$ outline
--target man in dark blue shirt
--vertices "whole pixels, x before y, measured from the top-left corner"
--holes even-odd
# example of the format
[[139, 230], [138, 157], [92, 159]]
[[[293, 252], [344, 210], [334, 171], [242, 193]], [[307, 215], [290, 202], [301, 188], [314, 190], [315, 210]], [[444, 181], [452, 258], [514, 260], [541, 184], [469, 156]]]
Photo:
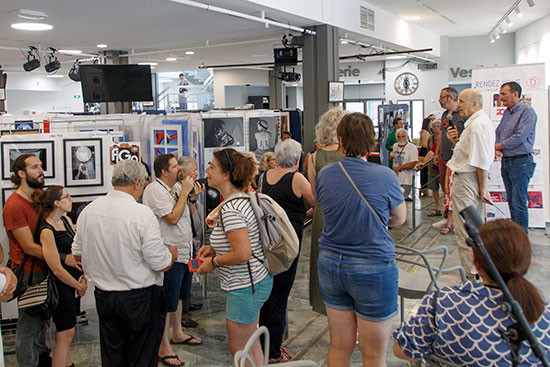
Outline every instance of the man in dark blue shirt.
[[532, 154], [536, 128], [537, 116], [533, 108], [521, 100], [521, 86], [515, 82], [508, 82], [501, 86], [499, 99], [507, 108], [504, 113], [500, 123], [496, 130], [496, 140], [495, 149], [497, 156], [502, 156], [501, 173], [505, 188], [512, 220], [528, 230], [528, 210], [527, 206], [528, 198], [528, 184], [534, 173], [535, 165]]

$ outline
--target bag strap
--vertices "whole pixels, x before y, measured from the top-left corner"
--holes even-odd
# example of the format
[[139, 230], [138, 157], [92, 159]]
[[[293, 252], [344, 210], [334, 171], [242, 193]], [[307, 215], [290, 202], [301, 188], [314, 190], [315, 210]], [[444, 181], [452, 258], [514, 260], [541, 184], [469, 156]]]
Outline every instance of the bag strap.
[[383, 223], [380, 217], [376, 211], [373, 208], [364, 196], [360, 191], [346, 170], [341, 162], [339, 162], [339, 165], [346, 176], [356, 191], [360, 196], [369, 209], [370, 209], [377, 219], [380, 224], [385, 228], [386, 227]]
[[63, 223], [67, 233], [68, 233], [71, 238], [74, 238], [75, 234], [75, 232], [69, 223], [67, 219], [63, 216], [61, 216], [61, 219]]

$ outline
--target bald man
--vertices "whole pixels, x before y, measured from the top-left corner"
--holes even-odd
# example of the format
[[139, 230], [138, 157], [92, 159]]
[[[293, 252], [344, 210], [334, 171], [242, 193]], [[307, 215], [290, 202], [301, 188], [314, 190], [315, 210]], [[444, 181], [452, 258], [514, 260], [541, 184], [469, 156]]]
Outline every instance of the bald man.
[[453, 210], [453, 220], [455, 224], [455, 234], [461, 263], [469, 279], [474, 280], [471, 248], [466, 243], [467, 235], [460, 212], [468, 206], [473, 206], [480, 217], [484, 217], [484, 203], [489, 203], [489, 195], [487, 185], [489, 168], [493, 161], [494, 156], [495, 132], [489, 117], [482, 111], [483, 101], [481, 93], [475, 89], [466, 89], [459, 94], [458, 101], [461, 116], [467, 119], [464, 125], [464, 130], [458, 140], [458, 130], [454, 127], [447, 130], [447, 136], [454, 146], [454, 151], [452, 157], [447, 163], [447, 167], [454, 172], [454, 178], [452, 190]]

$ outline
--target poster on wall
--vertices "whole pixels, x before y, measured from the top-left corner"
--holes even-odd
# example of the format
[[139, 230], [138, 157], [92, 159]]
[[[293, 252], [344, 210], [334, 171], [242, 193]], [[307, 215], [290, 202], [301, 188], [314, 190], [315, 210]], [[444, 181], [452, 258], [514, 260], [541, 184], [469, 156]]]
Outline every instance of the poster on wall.
[[181, 154], [184, 156], [189, 156], [189, 127], [188, 120], [162, 120], [162, 123], [166, 125], [177, 125], [181, 127], [181, 132], [179, 138], [179, 143], [181, 147]]
[[114, 144], [109, 147], [109, 159], [110, 165], [115, 165], [122, 161], [127, 160], [133, 160], [139, 162], [141, 158], [140, 153], [141, 149], [140, 146], [140, 142], [129, 142], [125, 143]]
[[[536, 167], [534, 174], [529, 183], [528, 192], [529, 200], [528, 204], [529, 226], [536, 228], [544, 228], [546, 222], [550, 221], [550, 211], [546, 206], [549, 201], [548, 193], [550, 192], [549, 161], [549, 155], [547, 138], [549, 133], [548, 120], [548, 93], [547, 88], [544, 84], [546, 66], [542, 63], [472, 69], [472, 87], [477, 89], [481, 92], [484, 102], [483, 109], [491, 118], [496, 129], [507, 107], [503, 106], [499, 98], [500, 89], [503, 83], [512, 81], [518, 83], [522, 88], [521, 98], [523, 102], [533, 107], [537, 115], [535, 146], [533, 150], [533, 157]], [[496, 160], [489, 169], [489, 191], [499, 193], [502, 201], [500, 212], [487, 205], [487, 219], [500, 218], [510, 218], [508, 204], [506, 200], [505, 189], [502, 179], [500, 161]]]
[[44, 173], [44, 178], [55, 178], [55, 165], [54, 142], [53, 140], [45, 140], [41, 141], [21, 141], [1, 142], [2, 180], [9, 180], [11, 176], [11, 168], [15, 160], [22, 154], [34, 154], [41, 160]]
[[205, 148], [236, 147], [244, 146], [243, 119], [242, 117], [235, 117], [230, 118], [207, 118], [203, 119], [204, 123], [204, 132], [205, 136], [204, 141]]
[[151, 163], [153, 162], [155, 157], [164, 154], [173, 154], [177, 157], [181, 156], [182, 149], [181, 148], [181, 126], [177, 125], [172, 126], [166, 125], [157, 125], [151, 127]]
[[71, 212], [67, 212], [67, 216], [71, 219], [74, 224], [76, 224], [79, 216], [84, 208], [93, 201], [99, 197], [106, 195], [106, 193], [100, 193], [102, 194], [86, 195], [71, 195], [72, 201], [73, 203]]
[[82, 138], [84, 139], [75, 138], [73, 139], [64, 139], [65, 185], [67, 187], [94, 186], [103, 186], [103, 169], [102, 165], [103, 159], [102, 142], [102, 138]]
[[271, 117], [249, 117], [249, 133], [250, 151], [254, 152], [258, 161], [259, 161], [264, 153], [273, 152], [276, 144], [279, 140], [278, 129], [279, 118], [276, 116]]

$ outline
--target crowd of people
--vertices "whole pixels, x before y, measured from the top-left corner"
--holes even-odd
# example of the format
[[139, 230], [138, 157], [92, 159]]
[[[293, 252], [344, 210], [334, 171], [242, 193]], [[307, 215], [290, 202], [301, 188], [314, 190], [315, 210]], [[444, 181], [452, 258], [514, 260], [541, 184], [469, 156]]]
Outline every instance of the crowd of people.
[[[537, 337], [547, 350], [550, 346], [550, 307], [524, 277], [530, 265], [531, 251], [527, 233], [527, 186], [534, 170], [532, 154], [536, 113], [521, 101], [521, 87], [513, 81], [502, 85], [500, 99], [508, 108], [495, 134], [490, 118], [484, 113], [481, 92], [468, 88], [459, 94], [453, 87], [442, 88], [439, 100], [445, 111], [441, 118], [427, 117], [420, 138], [421, 155], [398, 117], [393, 121], [394, 129], [385, 143], [392, 156], [390, 168], [368, 161], [368, 154], [377, 150], [373, 123], [367, 115], [333, 108], [322, 115], [315, 129], [315, 151], [304, 155], [302, 145], [288, 135], [275, 146], [274, 152], [263, 152], [259, 165], [254, 154], [226, 148], [215, 151], [206, 171], [208, 187], [218, 190], [224, 200], [202, 220], [196, 203], [205, 187], [198, 179], [197, 163], [191, 158], [164, 154], [153, 159], [154, 181], [141, 162], [125, 161], [115, 166], [111, 182], [114, 190], [87, 205], [74, 225], [66, 215], [72, 209], [72, 199], [66, 188], [54, 185], [44, 190], [44, 173], [40, 159], [33, 154], [21, 154], [12, 165], [12, 180], [17, 189], [4, 205], [3, 220], [10, 243], [10, 256], [14, 269], [25, 260], [23, 282], [38, 284], [52, 274], [59, 293], [59, 304], [51, 313], [57, 332], [53, 359], [44, 340], [48, 317], [19, 310], [15, 353], [20, 366], [73, 366], [70, 351], [79, 308], [78, 296], [83, 296], [92, 281], [99, 323], [101, 359], [104, 366], [156, 366], [159, 361], [168, 366], [182, 366], [185, 362], [174, 352], [173, 344], [200, 345], [202, 338], [184, 333], [182, 326], [198, 326], [187, 312], [200, 307], [191, 303], [192, 270], [200, 274], [216, 272], [226, 297], [225, 312], [229, 351], [233, 354], [242, 349], [259, 325], [265, 325], [270, 333], [269, 362], [286, 362], [293, 357], [282, 345], [287, 321], [287, 303], [296, 275], [299, 255], [287, 270], [274, 276], [268, 271], [258, 223], [247, 193], [254, 190], [270, 196], [284, 209], [302, 247], [305, 220], [313, 217], [309, 277], [309, 298], [313, 311], [327, 315], [330, 333], [328, 367], [348, 365], [357, 342], [365, 366], [384, 366], [394, 317], [397, 313], [398, 275], [394, 242], [389, 229], [404, 223], [416, 169], [426, 169], [422, 189], [431, 190], [436, 206], [427, 216], [442, 216], [439, 195], [440, 186], [446, 198], [442, 234], [450, 233], [453, 221], [460, 260], [469, 281], [429, 293], [424, 298], [417, 313], [393, 332], [395, 356], [415, 362], [432, 354], [459, 365], [511, 365], [497, 330], [514, 322], [508, 312], [500, 307], [503, 297], [480, 251], [465, 244], [468, 236], [459, 212], [470, 205], [482, 217], [484, 205], [491, 203], [487, 187], [489, 165], [499, 155], [513, 222], [505, 219], [485, 223], [479, 232], [502, 278], [522, 308]], [[8, 301], [18, 283], [10, 268], [0, 267], [0, 301]], [[521, 349], [522, 366], [538, 364], [526, 342]], [[260, 341], [249, 352], [254, 363], [261, 366], [264, 358]], [[486, 332], [463, 333], [481, 324]], [[209, 227], [209, 238], [203, 240], [203, 223]], [[192, 259], [199, 259], [197, 269], [192, 269]]]

